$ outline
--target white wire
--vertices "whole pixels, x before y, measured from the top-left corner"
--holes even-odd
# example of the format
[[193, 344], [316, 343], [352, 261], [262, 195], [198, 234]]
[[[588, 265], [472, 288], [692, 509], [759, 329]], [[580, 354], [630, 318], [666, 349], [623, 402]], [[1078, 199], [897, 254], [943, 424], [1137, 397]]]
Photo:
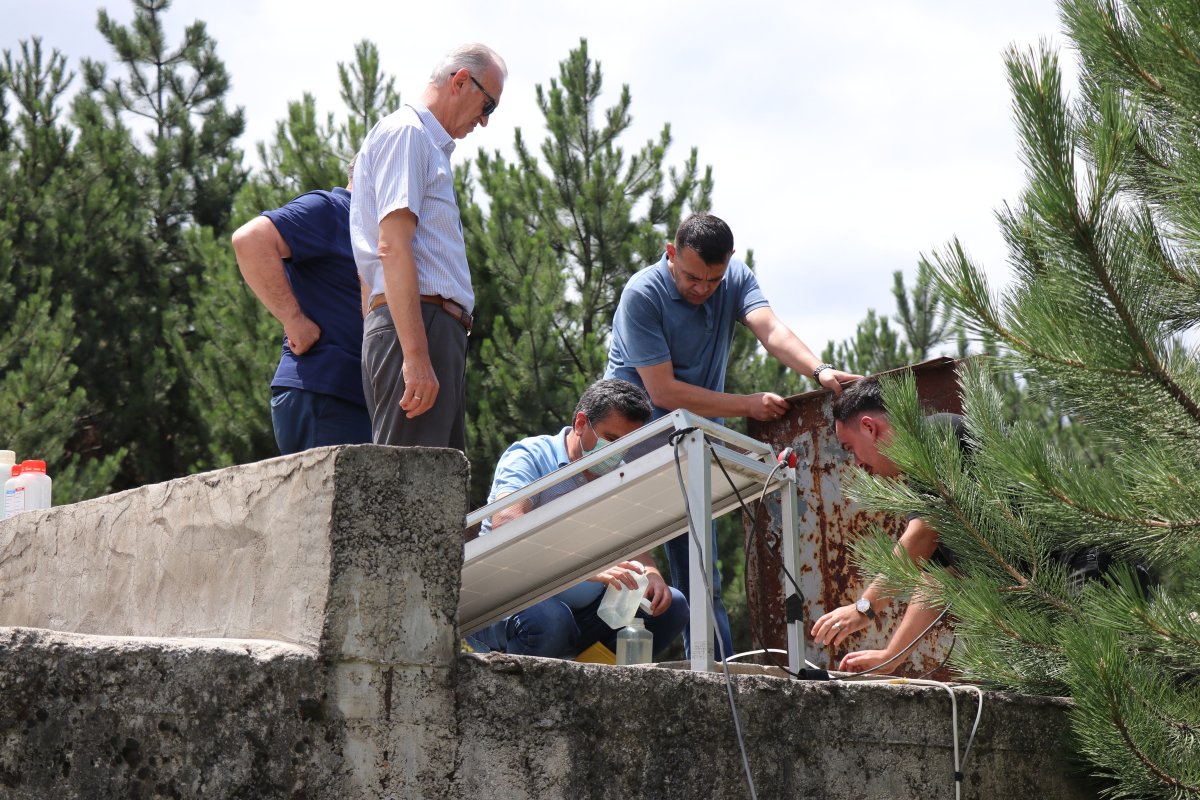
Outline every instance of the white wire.
[[[733, 662], [745, 657], [762, 654], [778, 654], [787, 655], [788, 651], [784, 649], [770, 648], [765, 648], [746, 651], [734, 654], [725, 661]], [[806, 659], [804, 664], [808, 667], [814, 669], [822, 669], [814, 663]]]
[[[926, 679], [892, 678], [883, 680], [861, 681], [857, 682], [866, 685], [918, 685], [940, 687], [950, 696], [952, 716], [951, 715], [954, 768], [953, 776], [956, 800], [961, 800], [963, 770], [980, 723], [985, 696], [979, 686], [970, 685], [954, 686], [944, 682]], [[978, 701], [976, 715], [966, 747], [960, 758], [959, 745], [957, 709], [957, 701], [954, 692], [955, 687], [976, 691]]]

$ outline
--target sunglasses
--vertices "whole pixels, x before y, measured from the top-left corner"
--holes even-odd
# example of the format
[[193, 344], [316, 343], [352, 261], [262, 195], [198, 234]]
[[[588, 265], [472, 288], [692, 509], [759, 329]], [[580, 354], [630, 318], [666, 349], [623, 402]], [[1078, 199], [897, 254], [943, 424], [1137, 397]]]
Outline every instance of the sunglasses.
[[494, 99], [488, 92], [474, 77], [468, 73], [468, 76], [474, 85], [482, 92], [486, 99], [482, 109], [482, 116], [489, 117], [494, 111], [499, 103]]

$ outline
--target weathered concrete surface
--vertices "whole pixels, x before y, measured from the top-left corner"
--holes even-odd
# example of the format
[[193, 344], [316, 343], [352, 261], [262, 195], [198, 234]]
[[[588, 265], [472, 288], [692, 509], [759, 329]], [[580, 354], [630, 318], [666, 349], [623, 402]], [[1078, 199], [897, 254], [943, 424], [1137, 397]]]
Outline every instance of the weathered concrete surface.
[[222, 637], [278, 640], [316, 646], [324, 623], [326, 592], [330, 571], [329, 529], [334, 495], [330, 481], [337, 449], [325, 448], [286, 458], [279, 458], [152, 485], [78, 504], [28, 513], [0, 523], [0, 624], [109, 635]]
[[[0, 627], [0, 798], [331, 798], [706, 798], [747, 796], [722, 678], [663, 669], [625, 669], [502, 656], [459, 655], [456, 626], [467, 488], [467, 462], [455, 451], [360, 446], [326, 449], [227, 470], [0, 523], [0, 618], [9, 625], [72, 623], [75, 633]], [[797, 683], [763, 676], [739, 676], [734, 689], [760, 798], [952, 798], [948, 699], [940, 691]], [[989, 695], [979, 736], [966, 768], [968, 797], [1050, 797], [1068, 800], [1091, 795], [1069, 783], [1059, 739], [1066, 726], [1061, 701]], [[275, 639], [115, 637], [91, 633], [102, 619], [118, 630], [166, 637], [270, 629]], [[963, 696], [960, 727], [965, 738], [975, 701]], [[38, 593], [49, 610], [19, 599], [22, 586]]]
[[[81, 633], [114, 632], [144, 636], [221, 636], [299, 643], [262, 660], [256, 645], [244, 654], [215, 639], [181, 646], [160, 639], [58, 638], [0, 629], [0, 697], [20, 695], [22, 706], [0, 707], [0, 785], [28, 797], [335, 797], [339, 798], [442, 797], [453, 765], [456, 724], [453, 687], [457, 658], [455, 624], [467, 497], [467, 462], [458, 451], [360, 446], [329, 448], [210, 473], [0, 522], [0, 622]], [[126, 738], [155, 753], [158, 766], [142, 776], [119, 756]], [[77, 751], [84, 759], [68, 769], [48, 769]], [[310, 713], [312, 731], [295, 721], [303, 707]], [[164, 776], [144, 786], [151, 772]], [[156, 737], [150, 719], [162, 721]]]
[[182, 797], [331, 797], [348, 782], [337, 731], [329, 719], [326, 671], [312, 653], [294, 645], [264, 641], [111, 638], [10, 628], [0, 631], [0, 796], [14, 800]]
[[[630, 797], [647, 798], [744, 798], [749, 796], [722, 676], [653, 668], [620, 668], [494, 655], [465, 657], [459, 673], [459, 746], [456, 796], [555, 799]], [[954, 798], [950, 702], [943, 689], [804, 682], [767, 677], [734, 676], [735, 697], [758, 797], [833, 800], [893, 800]], [[1062, 738], [1067, 729], [1066, 700], [988, 693], [978, 734], [965, 767], [964, 798], [1049, 798], [1073, 800], [1095, 796], [1069, 773]], [[965, 746], [977, 707], [974, 691], [959, 689], [960, 749]]]

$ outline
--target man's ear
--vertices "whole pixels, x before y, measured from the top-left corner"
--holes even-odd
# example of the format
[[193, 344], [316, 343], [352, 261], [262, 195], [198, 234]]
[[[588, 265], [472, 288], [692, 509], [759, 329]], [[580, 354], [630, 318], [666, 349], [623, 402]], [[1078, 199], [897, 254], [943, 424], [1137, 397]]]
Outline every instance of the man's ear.
[[576, 412], [573, 422], [573, 427], [577, 436], [582, 436], [582, 431], [588, 426], [588, 418], [584, 412]]
[[865, 414], [859, 418], [859, 428], [873, 440], [877, 439], [880, 433], [880, 427], [879, 422], [875, 417]]
[[676, 258], [677, 253], [676, 248], [674, 244], [670, 242], [666, 243], [666, 251], [668, 259], [673, 262]]

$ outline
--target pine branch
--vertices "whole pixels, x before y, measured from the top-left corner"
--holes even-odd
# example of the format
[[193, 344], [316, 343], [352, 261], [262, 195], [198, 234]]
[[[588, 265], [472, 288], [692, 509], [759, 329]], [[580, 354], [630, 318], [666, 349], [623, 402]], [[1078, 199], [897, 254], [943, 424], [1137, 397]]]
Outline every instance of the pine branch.
[[1108, 702], [1111, 723], [1124, 741], [1128, 751], [1134, 755], [1142, 765], [1164, 785], [1176, 790], [1185, 792], [1189, 795], [1200, 797], [1200, 787], [1186, 784], [1170, 775], [1164, 768], [1154, 762], [1138, 745], [1125, 723], [1121, 713], [1120, 704], [1115, 692], [1115, 684], [1109, 679], [1108, 666], [1102, 658], [1098, 666], [1098, 672], [1105, 688], [1105, 695]]

